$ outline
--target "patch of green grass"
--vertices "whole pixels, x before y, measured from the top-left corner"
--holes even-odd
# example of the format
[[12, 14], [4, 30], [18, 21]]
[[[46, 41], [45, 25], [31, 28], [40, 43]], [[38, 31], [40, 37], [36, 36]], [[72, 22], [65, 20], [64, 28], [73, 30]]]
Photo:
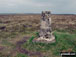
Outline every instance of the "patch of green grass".
[[14, 57], [28, 57], [28, 55], [20, 53], [19, 53]]
[[[76, 35], [74, 34], [64, 33], [54, 32], [54, 34], [56, 38], [56, 46], [54, 46], [55, 50], [54, 48], [54, 53], [58, 54], [60, 51], [66, 51], [66, 52], [70, 50], [72, 51], [70, 52], [75, 52], [76, 50], [75, 46], [76, 48]], [[56, 48], [55, 49], [55, 47], [56, 47]]]
[[30, 32], [35, 36], [33, 36], [28, 40], [30, 44], [31, 42], [32, 44], [33, 39], [38, 37], [39, 35], [39, 33], [37, 32]]
[[[70, 51], [75, 52], [76, 52], [76, 34], [72, 34], [65, 32], [61, 32], [55, 31], [54, 33], [56, 40], [56, 42], [54, 43], [47, 43], [49, 44], [43, 43], [39, 43], [33, 42], [35, 43], [31, 42], [33, 43], [24, 43], [23, 46], [25, 48], [28, 50], [35, 51], [45, 52], [45, 53], [49, 51], [49, 49], [52, 53], [54, 55], [58, 56], [61, 51], [66, 51], [66, 52], [70, 50]], [[48, 54], [50, 54], [49, 52]]]
[[39, 32], [34, 32], [36, 33], [36, 37], [40, 36], [39, 35]]
[[33, 43], [32, 42], [35, 37], [33, 36], [29, 39], [29, 43]]

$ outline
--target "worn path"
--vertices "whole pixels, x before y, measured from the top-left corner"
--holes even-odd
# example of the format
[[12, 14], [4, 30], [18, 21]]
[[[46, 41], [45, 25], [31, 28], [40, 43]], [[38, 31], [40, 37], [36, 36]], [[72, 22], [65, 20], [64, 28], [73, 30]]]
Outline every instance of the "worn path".
[[21, 48], [21, 45], [25, 43], [26, 41], [27, 43], [27, 40], [31, 37], [25, 37], [20, 41], [19, 41], [16, 43], [16, 47], [17, 51], [25, 54], [29, 55], [30, 57], [35, 55], [39, 57], [43, 57], [44, 56], [40, 53], [42, 52], [32, 52], [27, 50], [23, 48]]

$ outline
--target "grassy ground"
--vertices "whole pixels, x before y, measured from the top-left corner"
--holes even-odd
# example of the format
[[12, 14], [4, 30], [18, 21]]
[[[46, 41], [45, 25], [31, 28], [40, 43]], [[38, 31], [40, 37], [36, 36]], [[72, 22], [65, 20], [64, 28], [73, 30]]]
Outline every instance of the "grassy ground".
[[23, 44], [22, 47], [30, 51], [36, 52], [37, 51], [41, 52], [45, 57], [51, 57], [49, 56], [54, 57], [62, 57], [59, 55], [61, 51], [66, 52], [76, 52], [76, 34], [72, 34], [67, 32], [61, 32], [55, 31], [54, 34], [56, 38], [56, 42], [51, 44], [50, 42], [49, 44], [43, 43], [35, 43], [31, 42], [31, 43], [28, 42]]
[[[38, 33], [35, 29], [35, 31], [30, 30], [32, 29], [30, 28], [31, 29], [27, 28], [26, 31], [22, 32], [18, 33], [20, 32], [11, 32], [13, 33], [7, 32], [1, 32], [0, 35], [1, 36], [0, 39], [1, 43], [0, 41], [0, 48], [3, 47], [4, 47], [4, 50], [0, 51], [0, 56], [3, 57], [29, 57], [31, 56], [29, 56], [26, 54], [16, 51], [12, 52], [16, 54], [11, 55], [13, 54], [11, 52], [15, 49], [16, 49], [16, 42], [21, 40], [22, 38], [26, 36], [30, 36], [31, 37], [28, 41], [27, 39], [27, 42], [26, 42], [20, 46], [30, 52], [39, 52], [45, 57], [61, 57], [60, 54], [61, 51], [66, 52], [76, 52], [76, 32], [75, 31], [69, 32], [71, 31], [62, 30], [58, 30], [54, 31], [55, 39], [56, 37], [56, 42], [51, 44], [50, 42], [49, 44], [43, 43], [37, 43], [33, 42], [35, 43], [32, 42], [33, 38], [36, 38], [38, 34]], [[31, 57], [38, 57], [37, 55], [32, 55]]]
[[[19, 57], [39, 57], [37, 56], [28, 56], [28, 55], [17, 51], [16, 48], [17, 45], [16, 44], [17, 42], [22, 40], [25, 36], [28, 36], [33, 37], [29, 39], [26, 43], [22, 44], [22, 48], [23, 48], [29, 51], [30, 52], [39, 52], [45, 56], [43, 57], [62, 57], [60, 56], [59, 55], [60, 51], [76, 51], [76, 47], [75, 49], [76, 45], [76, 15], [51, 15], [52, 19], [52, 29], [57, 31], [54, 32], [54, 34], [56, 38], [56, 42], [52, 44], [48, 43], [50, 44], [40, 43], [32, 43], [32, 39], [35, 37], [37, 37], [36, 35], [37, 29], [38, 31], [40, 26], [40, 22], [41, 16], [39, 15], [0, 15], [0, 57], [16, 57], [14, 56]], [[65, 30], [62, 30], [63, 29]]]
[[[8, 33], [0, 32], [1, 36], [0, 40], [1, 38], [2, 40], [2, 42], [0, 44], [0, 49], [2, 45], [3, 48], [4, 46], [4, 50], [0, 51], [0, 56], [3, 57], [29, 57], [31, 56], [29, 56], [26, 54], [20, 52], [14, 51], [16, 52], [14, 56], [11, 56], [13, 55], [9, 53], [12, 52], [15, 48], [16, 50], [16, 42], [21, 40], [24, 36], [30, 36], [32, 37], [28, 40], [27, 41], [27, 42], [21, 45], [21, 47], [29, 51], [30, 52], [39, 52], [45, 57], [61, 57], [60, 54], [61, 51], [66, 52], [76, 52], [76, 32], [73, 32], [71, 33], [64, 30], [58, 30], [54, 31], [55, 39], [56, 37], [56, 42], [51, 44], [50, 42], [49, 44], [43, 43], [36, 43], [34, 42], [33, 44], [32, 39], [37, 37], [38, 33], [35, 31], [31, 31], [27, 30], [26, 32], [16, 33], [18, 32], [14, 33], [16, 32], [10, 34], [7, 32]], [[32, 55], [31, 57], [38, 57], [39, 56]], [[3, 33], [5, 34], [2, 34], [1, 33]], [[11, 37], [11, 41], [10, 39]]]

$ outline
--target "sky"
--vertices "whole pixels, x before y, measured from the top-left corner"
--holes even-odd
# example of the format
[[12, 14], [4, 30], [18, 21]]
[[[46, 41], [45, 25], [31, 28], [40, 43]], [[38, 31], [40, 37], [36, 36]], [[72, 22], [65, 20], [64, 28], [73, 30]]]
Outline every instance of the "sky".
[[0, 0], [0, 13], [41, 13], [43, 11], [51, 11], [51, 13], [56, 14], [76, 14], [76, 0]]

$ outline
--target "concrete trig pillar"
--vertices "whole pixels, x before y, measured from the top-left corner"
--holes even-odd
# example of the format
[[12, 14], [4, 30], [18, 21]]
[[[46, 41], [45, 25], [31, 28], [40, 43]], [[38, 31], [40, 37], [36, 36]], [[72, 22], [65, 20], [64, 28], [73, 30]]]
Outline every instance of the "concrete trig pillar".
[[52, 23], [50, 15], [52, 13], [49, 11], [43, 11], [41, 15], [42, 16], [41, 20], [40, 24], [41, 22], [40, 28], [39, 37], [34, 39], [35, 42], [40, 42], [51, 43], [55, 42], [55, 38], [52, 32], [51, 21]]
[[52, 31], [51, 26], [51, 22], [50, 11], [46, 11], [42, 12], [42, 15], [40, 28], [40, 34], [39, 32], [40, 37], [47, 38], [51, 38], [51, 33]]

